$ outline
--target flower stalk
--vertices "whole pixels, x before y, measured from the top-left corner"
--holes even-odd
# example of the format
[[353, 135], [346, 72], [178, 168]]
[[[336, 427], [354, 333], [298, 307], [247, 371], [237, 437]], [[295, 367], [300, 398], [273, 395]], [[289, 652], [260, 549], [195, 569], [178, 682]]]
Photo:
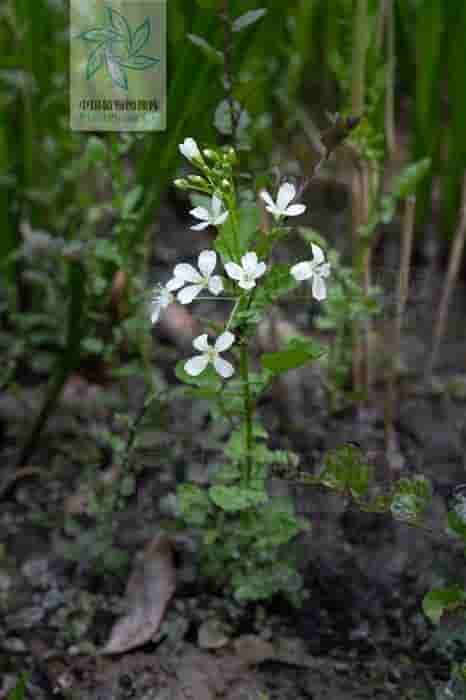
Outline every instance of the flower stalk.
[[249, 487], [252, 477], [252, 466], [253, 438], [252, 426], [253, 410], [250, 391], [249, 374], [248, 343], [244, 338], [240, 350], [240, 370], [243, 389], [244, 407], [245, 416], [246, 466], [244, 477], [245, 485]]

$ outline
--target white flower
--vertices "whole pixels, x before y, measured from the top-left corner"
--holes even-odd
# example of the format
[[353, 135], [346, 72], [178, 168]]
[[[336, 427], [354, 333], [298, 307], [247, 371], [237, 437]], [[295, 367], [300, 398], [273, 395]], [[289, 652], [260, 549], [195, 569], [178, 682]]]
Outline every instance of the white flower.
[[158, 286], [155, 291], [151, 301], [151, 321], [154, 325], [159, 319], [161, 311], [169, 306], [174, 300], [173, 294], [169, 291], [167, 287]]
[[258, 262], [257, 254], [254, 252], [249, 252], [241, 257], [242, 266], [239, 265], [233, 262], [229, 262], [224, 265], [227, 273], [230, 278], [238, 281], [238, 285], [245, 290], [250, 290], [256, 286], [256, 279], [262, 276], [266, 270], [266, 264], [263, 262]]
[[189, 304], [197, 297], [204, 288], [207, 288], [212, 294], [217, 295], [221, 293], [223, 289], [223, 280], [219, 275], [211, 275], [216, 266], [217, 256], [215, 251], [206, 250], [201, 252], [198, 258], [198, 264], [200, 272], [190, 264], [182, 263], [175, 266], [174, 271], [174, 277], [168, 282], [166, 286], [169, 292], [179, 290], [177, 297], [178, 301], [183, 304]]
[[234, 366], [220, 357], [220, 353], [224, 352], [230, 348], [234, 342], [235, 338], [232, 332], [226, 331], [217, 338], [214, 346], [209, 346], [207, 334], [203, 334], [197, 337], [193, 342], [193, 346], [202, 353], [191, 358], [184, 364], [184, 368], [187, 373], [192, 376], [197, 376], [203, 372], [210, 363], [213, 365], [217, 373], [226, 379], [232, 376], [234, 372]]
[[276, 202], [274, 202], [270, 194], [266, 191], [263, 191], [259, 194], [266, 204], [266, 209], [277, 219], [284, 217], [301, 215], [305, 210], [307, 206], [300, 204], [289, 205], [296, 196], [296, 189], [294, 185], [290, 183], [283, 183], [279, 189]]
[[311, 261], [303, 261], [293, 266], [290, 271], [294, 278], [298, 281], [312, 279], [312, 293], [315, 299], [320, 301], [326, 298], [327, 292], [324, 278], [328, 277], [330, 273], [330, 264], [324, 262], [325, 259], [323, 250], [318, 245], [311, 243], [313, 258]]
[[193, 138], [186, 138], [183, 143], [179, 145], [179, 149], [183, 156], [184, 156], [190, 161], [202, 161], [202, 157], [199, 149], [196, 142]]
[[191, 230], [202, 230], [208, 227], [209, 225], [218, 226], [225, 222], [229, 215], [229, 211], [222, 211], [222, 201], [215, 193], [212, 198], [211, 211], [204, 207], [197, 207], [191, 210], [190, 214], [201, 221], [201, 224], [192, 225]]

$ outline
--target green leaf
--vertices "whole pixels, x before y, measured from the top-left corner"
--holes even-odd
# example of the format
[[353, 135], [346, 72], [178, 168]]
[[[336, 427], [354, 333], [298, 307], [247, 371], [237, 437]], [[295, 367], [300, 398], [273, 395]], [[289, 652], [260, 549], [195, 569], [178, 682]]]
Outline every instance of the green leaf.
[[137, 205], [140, 201], [143, 194], [143, 187], [140, 185], [138, 185], [133, 188], [125, 195], [122, 207], [121, 213], [123, 218], [125, 218], [131, 214]]
[[105, 261], [112, 262], [117, 266], [122, 266], [122, 259], [120, 253], [116, 244], [109, 240], [100, 239], [96, 242], [94, 252], [95, 250], [95, 256], [100, 259]]
[[197, 377], [190, 375], [185, 371], [184, 366], [186, 360], [180, 360], [175, 367], [175, 374], [179, 380], [184, 383], [189, 384], [212, 391], [219, 392], [222, 386], [222, 382], [212, 366], [210, 365], [199, 375]]
[[84, 41], [103, 43], [116, 39], [118, 35], [111, 29], [107, 28], [96, 28], [81, 33], [77, 38], [83, 39]]
[[160, 63], [159, 59], [150, 57], [145, 55], [139, 55], [135, 56], [131, 56], [126, 59], [115, 59], [121, 67], [136, 70], [144, 70], [152, 67]]
[[212, 506], [210, 502], [206, 491], [198, 486], [193, 484], [183, 484], [178, 487], [176, 496], [177, 500], [177, 505], [180, 516], [187, 524], [196, 527], [200, 527], [204, 525], [212, 511]]
[[105, 58], [105, 49], [104, 44], [100, 44], [93, 49], [89, 56], [86, 69], [86, 76], [87, 80], [90, 80], [104, 64]]
[[188, 40], [196, 46], [201, 49], [205, 56], [214, 62], [218, 64], [223, 64], [224, 60], [223, 54], [210, 45], [206, 40], [201, 37], [197, 35], [188, 33], [186, 36]]
[[391, 509], [392, 515], [398, 519], [411, 521], [418, 520], [423, 514], [431, 502], [432, 496], [432, 487], [429, 481], [423, 476], [416, 476], [411, 479], [405, 478], [400, 479], [395, 485], [395, 490], [392, 496]]
[[255, 23], [265, 15], [266, 15], [268, 10], [264, 8], [260, 8], [260, 9], [248, 11], [236, 19], [233, 23], [232, 28], [233, 32], [239, 32], [243, 29]]
[[234, 595], [237, 600], [261, 600], [269, 598], [280, 591], [286, 590], [290, 586], [291, 582], [297, 580], [297, 574], [295, 568], [287, 562], [275, 562], [271, 565], [268, 565], [260, 568], [256, 567], [251, 571], [239, 571], [234, 575], [233, 580]]
[[227, 512], [235, 512], [243, 510], [266, 503], [268, 499], [267, 493], [263, 490], [249, 488], [237, 486], [212, 486], [209, 490], [209, 495], [211, 499], [218, 507]]
[[449, 511], [447, 518], [449, 529], [455, 534], [459, 536], [466, 541], [466, 523], [464, 519], [454, 510]]
[[414, 193], [422, 179], [426, 176], [431, 166], [431, 158], [425, 158], [405, 167], [401, 172], [394, 180], [392, 184], [392, 193], [394, 197], [401, 199], [406, 197]]
[[151, 31], [151, 26], [150, 19], [146, 18], [142, 24], [136, 29], [132, 38], [132, 42], [131, 55], [136, 54], [146, 45], [149, 39]]
[[268, 269], [259, 288], [257, 289], [252, 307], [256, 309], [262, 309], [277, 301], [280, 298], [296, 288], [299, 284], [290, 273], [289, 266], [278, 264], [273, 266], [270, 270]]
[[239, 466], [236, 462], [235, 464], [229, 464], [221, 465], [215, 472], [212, 480], [217, 483], [224, 483], [234, 482], [239, 480], [241, 476], [241, 471]]
[[127, 42], [128, 46], [131, 46], [131, 30], [129, 25], [127, 21], [123, 15], [116, 10], [108, 6], [107, 5], [106, 9], [109, 21], [115, 32], [123, 38]]
[[259, 227], [259, 212], [256, 205], [249, 202], [238, 208], [235, 222], [231, 216], [221, 225], [219, 234], [215, 241], [215, 248], [222, 258], [223, 262], [227, 262], [232, 260], [232, 255], [239, 263], [239, 258], [250, 249], [250, 244], [254, 237]]
[[358, 499], [366, 495], [372, 475], [372, 467], [367, 463], [361, 450], [355, 446], [350, 444], [347, 444], [330, 451], [325, 455], [324, 468], [319, 475], [319, 482], [326, 487], [340, 491], [349, 491], [354, 498]]
[[266, 353], [261, 356], [261, 360], [262, 366], [276, 375], [301, 366], [322, 356], [325, 350], [313, 341], [314, 340], [297, 337], [289, 340], [287, 345], [287, 349], [283, 351], [271, 353]]
[[125, 70], [124, 69], [108, 50], [105, 53], [107, 67], [113, 83], [126, 91], [128, 88], [128, 78]]
[[466, 599], [466, 592], [460, 586], [456, 585], [451, 587], [439, 589], [435, 589], [431, 591], [424, 597], [422, 605], [424, 613], [431, 621], [435, 626], [439, 623], [444, 612], [449, 612], [465, 605]]

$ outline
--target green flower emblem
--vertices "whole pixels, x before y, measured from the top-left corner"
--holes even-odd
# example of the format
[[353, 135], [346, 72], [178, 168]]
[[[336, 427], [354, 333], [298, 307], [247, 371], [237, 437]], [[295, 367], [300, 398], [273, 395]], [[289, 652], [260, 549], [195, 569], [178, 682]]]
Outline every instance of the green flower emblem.
[[86, 79], [91, 80], [101, 68], [105, 66], [114, 85], [128, 91], [128, 70], [145, 70], [151, 68], [161, 61], [140, 52], [148, 42], [151, 34], [151, 23], [149, 17], [133, 32], [128, 22], [122, 14], [106, 5], [106, 23], [101, 27], [96, 27], [82, 33], [77, 37], [87, 42], [96, 44], [89, 56], [86, 69]]

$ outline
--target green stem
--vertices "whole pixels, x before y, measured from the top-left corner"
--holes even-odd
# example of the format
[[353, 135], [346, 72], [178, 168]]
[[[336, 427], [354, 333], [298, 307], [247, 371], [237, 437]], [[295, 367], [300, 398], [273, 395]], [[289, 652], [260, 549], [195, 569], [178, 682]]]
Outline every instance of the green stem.
[[365, 102], [365, 81], [366, 59], [368, 44], [368, 5], [367, 0], [357, 0], [353, 23], [353, 45], [352, 68], [351, 99], [351, 106], [353, 114], [360, 115], [364, 112]]
[[252, 474], [252, 452], [253, 444], [252, 421], [252, 415], [253, 411], [250, 392], [249, 375], [248, 350], [248, 345], [247, 341], [243, 341], [241, 345], [240, 365], [243, 390], [245, 416], [246, 438], [246, 452], [247, 456], [246, 463], [246, 485], [249, 485]]

